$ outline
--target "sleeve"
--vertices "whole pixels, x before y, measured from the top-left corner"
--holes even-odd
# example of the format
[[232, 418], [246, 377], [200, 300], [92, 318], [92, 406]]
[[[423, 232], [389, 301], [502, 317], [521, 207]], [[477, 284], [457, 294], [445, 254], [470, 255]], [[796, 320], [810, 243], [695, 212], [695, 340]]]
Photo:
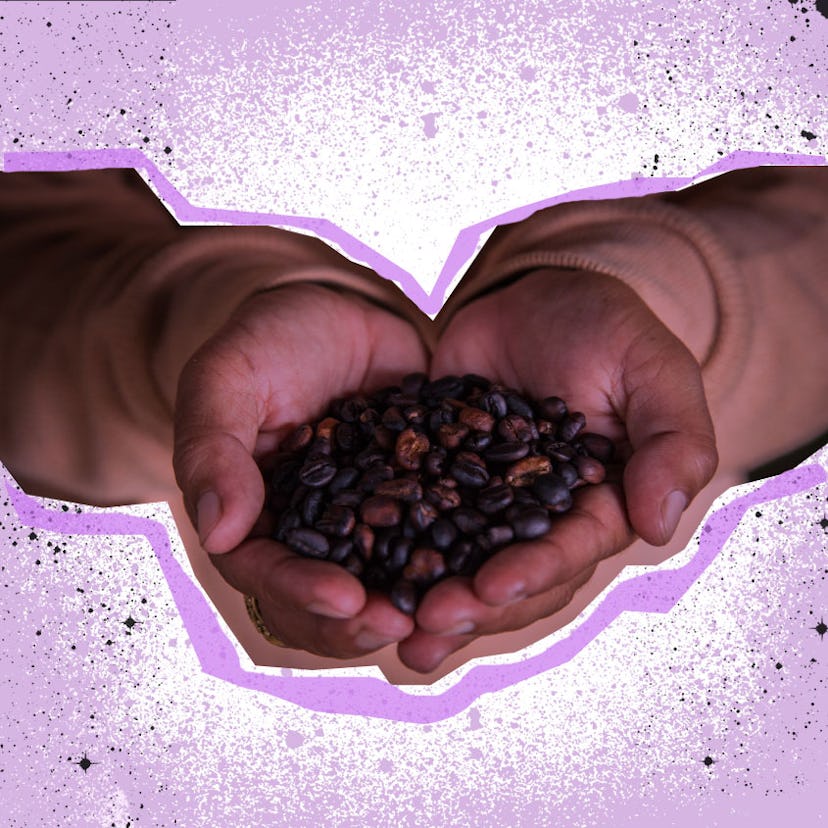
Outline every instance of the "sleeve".
[[311, 236], [263, 227], [180, 227], [134, 170], [106, 170], [63, 173], [0, 173], [0, 458], [20, 483], [32, 491], [107, 505], [168, 497], [171, 482], [172, 409], [179, 372], [191, 354], [219, 328], [237, 306], [252, 293], [298, 281], [310, 281], [357, 293], [422, 326], [421, 313], [393, 283], [350, 261]]
[[824, 365], [828, 340], [828, 167], [761, 167], [729, 173], [676, 192], [636, 198], [566, 203], [540, 211], [523, 221], [497, 228], [436, 320], [442, 331], [460, 307], [530, 271], [542, 268], [567, 268], [612, 275], [628, 283], [694, 355], [700, 364], [724, 463], [741, 468], [771, 459], [828, 429], [828, 380]]

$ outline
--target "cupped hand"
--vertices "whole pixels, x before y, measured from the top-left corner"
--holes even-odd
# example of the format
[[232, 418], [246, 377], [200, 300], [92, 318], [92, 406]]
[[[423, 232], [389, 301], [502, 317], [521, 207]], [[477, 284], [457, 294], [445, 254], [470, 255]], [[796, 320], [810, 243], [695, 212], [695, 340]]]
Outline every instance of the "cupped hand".
[[451, 578], [435, 586], [424, 597], [416, 613], [417, 630], [398, 647], [400, 658], [412, 669], [430, 673], [449, 655], [478, 636], [522, 628], [565, 607], [601, 560], [625, 549], [637, 536], [654, 545], [668, 543], [686, 506], [712, 477], [718, 462], [713, 428], [707, 406], [698, 362], [629, 287], [614, 278], [588, 272], [546, 269], [529, 274], [507, 287], [473, 302], [457, 313], [442, 335], [433, 358], [431, 375], [478, 373], [537, 397], [558, 396], [587, 417], [587, 430], [612, 438], [626, 463], [622, 479], [578, 490], [573, 510], [559, 517], [544, 538], [508, 546], [489, 559], [473, 578]]
[[382, 596], [368, 595], [359, 580], [337, 564], [300, 557], [283, 545], [258, 534], [266, 492], [259, 465], [297, 425], [318, 418], [331, 399], [391, 384], [406, 373], [427, 370], [427, 351], [414, 329], [400, 318], [358, 296], [304, 283], [254, 294], [240, 306], [224, 327], [195, 353], [182, 372], [177, 393], [173, 466], [186, 506], [202, 544], [227, 582], [239, 591], [256, 597], [267, 628], [288, 645], [322, 655], [344, 658], [362, 655], [409, 636], [415, 624]]

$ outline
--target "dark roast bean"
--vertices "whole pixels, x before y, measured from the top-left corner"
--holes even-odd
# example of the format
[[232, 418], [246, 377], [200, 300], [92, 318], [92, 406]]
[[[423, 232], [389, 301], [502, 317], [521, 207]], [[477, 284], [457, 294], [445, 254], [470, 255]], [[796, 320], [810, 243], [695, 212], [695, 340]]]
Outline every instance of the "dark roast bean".
[[532, 429], [526, 419], [519, 415], [515, 414], [509, 414], [499, 421], [497, 428], [498, 433], [507, 441], [512, 442], [528, 442], [533, 439], [532, 434]]
[[572, 412], [561, 420], [558, 426], [557, 435], [558, 439], [570, 442], [584, 429], [586, 421], [584, 414], [580, 412]]
[[543, 399], [536, 403], [536, 409], [542, 418], [556, 423], [560, 421], [567, 415], [568, 411], [566, 404], [563, 400], [556, 396], [552, 396]]
[[313, 527], [313, 525], [319, 518], [322, 513], [325, 499], [325, 492], [321, 489], [311, 489], [305, 497], [301, 506], [301, 513], [302, 519], [306, 526]]
[[355, 526], [353, 534], [354, 549], [359, 555], [363, 561], [371, 560], [375, 538], [374, 530], [371, 527], [364, 524], [359, 524]]
[[360, 475], [359, 469], [349, 466], [344, 468], [340, 468], [327, 486], [327, 491], [332, 495], [337, 493], [354, 485]]
[[378, 462], [367, 468], [360, 478], [357, 485], [357, 489], [364, 492], [373, 492], [379, 484], [393, 479], [394, 475], [394, 470], [388, 465], [382, 462]]
[[536, 478], [531, 488], [542, 504], [548, 507], [553, 507], [557, 511], [570, 508], [572, 503], [572, 497], [569, 488], [561, 477], [553, 473]]
[[534, 417], [532, 408], [528, 402], [518, 395], [513, 393], [508, 393], [505, 398], [508, 411], [514, 414], [520, 415], [528, 420]]
[[398, 538], [393, 540], [389, 546], [389, 552], [386, 565], [389, 571], [395, 571], [400, 570], [407, 565], [413, 546], [413, 541], [408, 538]]
[[281, 542], [286, 542], [287, 535], [290, 531], [301, 527], [302, 521], [299, 512], [294, 509], [288, 509], [281, 514], [277, 521], [274, 533], [274, 537]]
[[486, 525], [488, 521], [485, 515], [481, 512], [475, 509], [468, 507], [459, 507], [451, 513], [451, 518], [460, 531], [468, 535], [473, 535], [481, 531]]
[[308, 486], [314, 487], [321, 487], [327, 485], [333, 478], [337, 471], [337, 467], [334, 461], [328, 457], [317, 456], [313, 459], [307, 460], [303, 465], [299, 473], [299, 478], [302, 483]]
[[359, 469], [364, 470], [376, 463], [383, 463], [386, 459], [386, 454], [374, 441], [357, 454], [354, 459], [354, 463]]
[[437, 434], [438, 441], [443, 448], [448, 450], [458, 448], [463, 440], [469, 433], [468, 427], [459, 423], [440, 424]]
[[429, 411], [424, 405], [415, 404], [404, 408], [402, 413], [408, 423], [415, 425], [423, 425], [426, 421]]
[[419, 532], [423, 532], [436, 520], [439, 515], [438, 509], [431, 503], [423, 500], [414, 503], [410, 508], [408, 515], [408, 521], [415, 530]]
[[444, 472], [444, 467], [447, 456], [447, 451], [439, 446], [429, 451], [425, 456], [425, 469], [428, 474], [438, 477], [442, 476]]
[[449, 375], [428, 383], [422, 389], [421, 393], [426, 399], [431, 398], [436, 401], [440, 401], [448, 397], [455, 398], [463, 395], [464, 389], [464, 385], [463, 381], [460, 377]]
[[325, 511], [321, 518], [317, 522], [315, 528], [326, 534], [338, 537], [346, 537], [352, 532], [355, 526], [355, 515], [353, 510], [344, 506], [331, 505]]
[[462, 378], [465, 388], [472, 392], [476, 389], [483, 392], [487, 391], [491, 386], [491, 382], [484, 377], [473, 373], [464, 374]]
[[368, 408], [368, 403], [366, 398], [362, 396], [355, 396], [347, 399], [337, 401], [333, 404], [332, 409], [334, 416], [345, 422], [353, 423], [359, 420], [360, 415]]
[[385, 411], [382, 416], [382, 424], [388, 429], [394, 432], [399, 432], [406, 428], [408, 422], [400, 409], [396, 406], [392, 406]]
[[568, 462], [554, 464], [554, 471], [558, 476], [562, 478], [566, 485], [571, 488], [577, 483], [578, 477], [578, 473], [574, 465]]
[[544, 535], [551, 529], [551, 521], [547, 510], [541, 507], [526, 507], [511, 521], [511, 525], [514, 530], [516, 538], [524, 540], [534, 539]]
[[552, 464], [549, 458], [541, 455], [526, 457], [510, 465], [504, 476], [505, 482], [511, 486], [520, 487], [531, 484], [537, 477], [549, 473], [552, 469]]
[[430, 528], [431, 539], [435, 547], [443, 552], [448, 549], [457, 537], [458, 531], [456, 526], [448, 518], [440, 518], [433, 523]]
[[353, 452], [360, 449], [362, 444], [362, 436], [360, 430], [353, 423], [345, 422], [340, 422], [336, 428], [334, 434], [334, 443], [340, 449], [346, 452]]
[[508, 412], [507, 404], [504, 396], [496, 391], [489, 390], [480, 397], [480, 406], [495, 417], [500, 419], [506, 416]]
[[345, 506], [354, 509], [358, 508], [364, 500], [365, 496], [364, 492], [356, 489], [343, 489], [332, 496], [332, 504], [339, 506]]
[[303, 424], [297, 428], [281, 442], [279, 449], [282, 451], [288, 453], [299, 451], [309, 445], [314, 435], [314, 430], [310, 424]]
[[493, 439], [491, 433], [479, 432], [474, 432], [467, 437], [462, 444], [462, 448], [467, 451], [479, 453], [488, 448], [492, 443]]
[[529, 446], [526, 442], [516, 441], [507, 441], [491, 446], [483, 452], [485, 459], [490, 462], [501, 463], [507, 463], [516, 461], [526, 456], [530, 450]]
[[492, 431], [496, 420], [492, 414], [479, 408], [471, 406], [466, 406], [459, 410], [458, 418], [458, 422], [475, 432], [476, 431], [488, 433]]
[[300, 527], [288, 531], [285, 536], [286, 543], [295, 551], [302, 555], [317, 558], [324, 558], [328, 555], [329, 549], [329, 543], [326, 537], [322, 533], [312, 529]]
[[401, 382], [401, 389], [403, 393], [411, 397], [418, 398], [423, 387], [428, 381], [427, 375], [422, 372], [416, 372], [406, 375]]
[[402, 574], [405, 579], [421, 584], [433, 583], [445, 573], [445, 559], [437, 549], [420, 547], [412, 551], [409, 562], [404, 568]]
[[565, 462], [573, 460], [577, 453], [570, 444], [555, 440], [541, 440], [539, 444], [540, 451], [551, 459], [560, 462]]
[[427, 488], [424, 492], [424, 499], [435, 506], [440, 511], [444, 511], [458, 507], [462, 501], [460, 495], [456, 490], [442, 484], [438, 483]]
[[499, 547], [511, 542], [514, 537], [514, 529], [509, 525], [499, 525], [497, 526], [491, 526], [486, 529], [484, 535], [489, 544], [494, 548]]
[[589, 455], [604, 464], [608, 463], [612, 460], [614, 452], [614, 447], [612, 441], [600, 434], [582, 432], [578, 437], [575, 445], [581, 445]]
[[396, 537], [394, 528], [386, 528], [375, 530], [374, 537], [372, 560], [376, 560], [384, 564], [388, 561], [390, 545]]
[[414, 615], [418, 602], [418, 592], [416, 587], [410, 580], [398, 579], [391, 588], [389, 597], [392, 605], [402, 612], [409, 615]]
[[450, 473], [460, 484], [474, 488], [485, 486], [489, 479], [489, 473], [482, 458], [472, 452], [460, 452], [450, 468]]
[[498, 485], [488, 487], [480, 491], [477, 497], [476, 504], [477, 508], [485, 514], [492, 515], [505, 509], [513, 502], [514, 496], [511, 486], [502, 483]]
[[337, 540], [332, 546], [328, 558], [331, 562], [340, 563], [353, 552], [354, 544], [352, 540], [348, 539]]
[[467, 540], [463, 540], [455, 544], [445, 557], [446, 564], [448, 571], [454, 574], [458, 574], [462, 573], [472, 557], [474, 546], [472, 542]]

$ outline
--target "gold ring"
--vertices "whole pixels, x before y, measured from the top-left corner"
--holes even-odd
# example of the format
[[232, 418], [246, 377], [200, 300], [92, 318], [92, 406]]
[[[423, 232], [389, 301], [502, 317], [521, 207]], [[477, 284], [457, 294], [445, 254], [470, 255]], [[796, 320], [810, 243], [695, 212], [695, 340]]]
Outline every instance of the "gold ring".
[[276, 646], [283, 647], [287, 647], [287, 645], [270, 631], [265, 624], [259, 608], [257, 600], [255, 596], [245, 595], [245, 605], [249, 616], [252, 622], [260, 634], [270, 643]]

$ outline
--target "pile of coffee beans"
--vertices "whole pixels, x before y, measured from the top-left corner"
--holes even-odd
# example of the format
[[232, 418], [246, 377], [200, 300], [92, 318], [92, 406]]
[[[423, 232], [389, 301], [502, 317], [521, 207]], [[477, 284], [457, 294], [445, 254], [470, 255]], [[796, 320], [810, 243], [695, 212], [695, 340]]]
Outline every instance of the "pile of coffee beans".
[[605, 464], [613, 458], [613, 443], [606, 437], [585, 432], [585, 415], [569, 411], [564, 401], [554, 396], [536, 401], [477, 375], [447, 376], [430, 382], [424, 374], [412, 374], [371, 396], [354, 396], [333, 402], [326, 416], [317, 423], [301, 425], [283, 441], [268, 477], [268, 507], [275, 519], [274, 538], [301, 555], [336, 562], [363, 581], [367, 588], [387, 591], [393, 604], [402, 611], [413, 614], [423, 593], [436, 582], [453, 574], [473, 575], [487, 558], [510, 542], [541, 537], [551, 528], [553, 516], [571, 509], [573, 489], [605, 480]]

